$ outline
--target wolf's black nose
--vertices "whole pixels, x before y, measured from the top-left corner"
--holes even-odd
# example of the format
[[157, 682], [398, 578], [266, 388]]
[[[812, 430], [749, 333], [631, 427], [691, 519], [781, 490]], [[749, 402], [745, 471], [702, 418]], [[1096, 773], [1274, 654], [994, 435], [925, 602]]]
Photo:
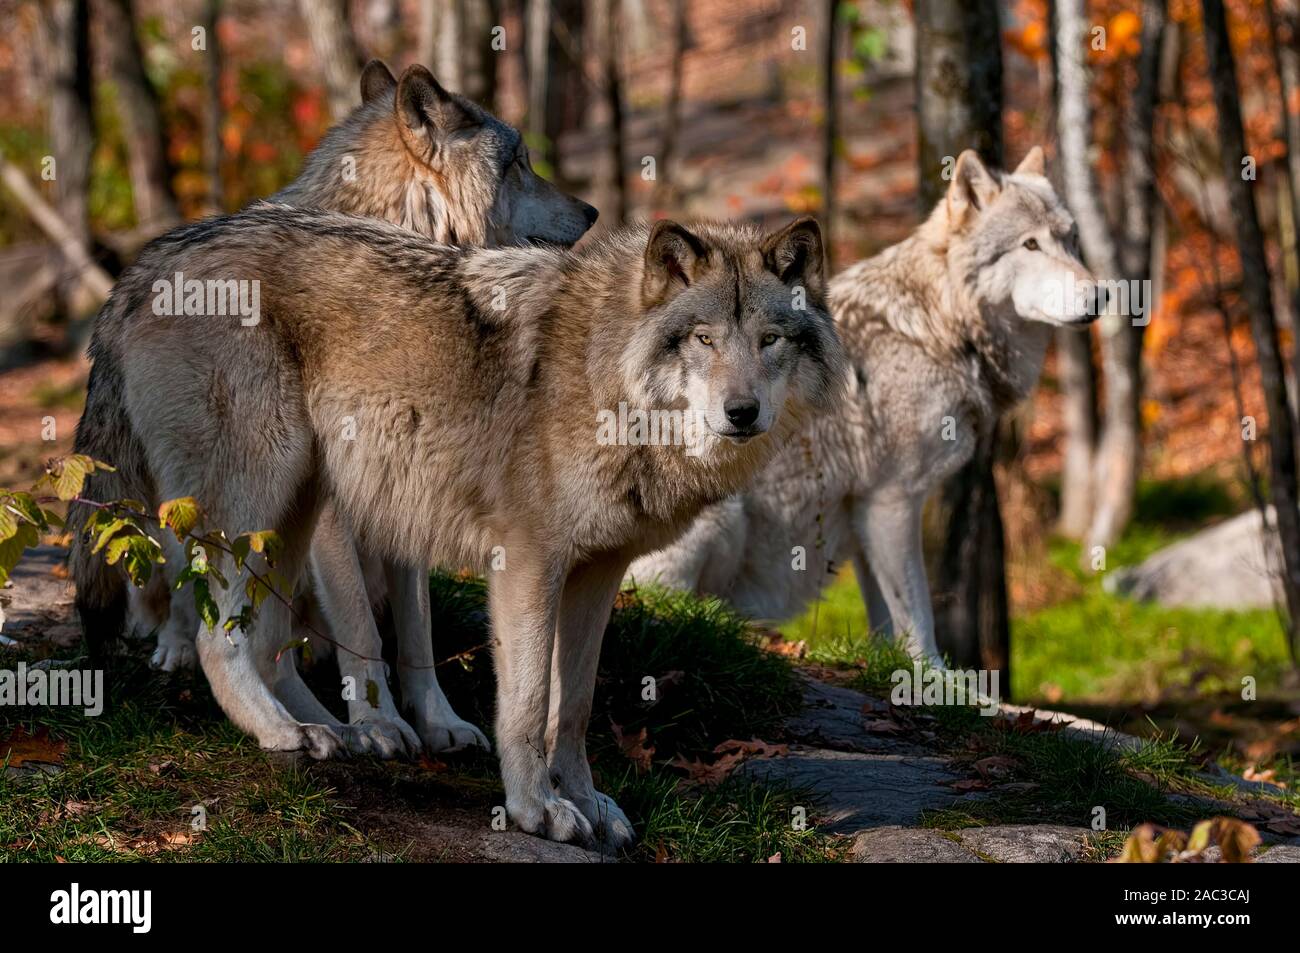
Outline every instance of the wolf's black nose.
[[598, 218], [599, 212], [594, 206], [584, 204], [583, 210], [583, 214], [586, 220], [588, 227], [594, 225]]
[[758, 402], [751, 398], [729, 398], [724, 403], [724, 410], [728, 419], [733, 426], [742, 429], [750, 427], [757, 419], [759, 410]]

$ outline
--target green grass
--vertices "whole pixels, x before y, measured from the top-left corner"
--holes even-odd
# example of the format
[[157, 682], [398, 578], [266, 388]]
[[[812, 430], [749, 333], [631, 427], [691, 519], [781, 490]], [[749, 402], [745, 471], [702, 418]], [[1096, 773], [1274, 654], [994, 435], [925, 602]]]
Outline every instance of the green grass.
[[[1165, 608], [1107, 594], [1102, 587], [1102, 574], [1081, 567], [1079, 544], [1054, 539], [1048, 546], [1048, 571], [1071, 581], [1078, 595], [1034, 612], [1013, 614], [1011, 638], [1013, 683], [1010, 696], [1018, 700], [1108, 702], [1240, 692], [1242, 676], [1253, 676], [1261, 688], [1274, 687], [1289, 665], [1285, 638], [1272, 610], [1232, 611]], [[1240, 509], [1241, 501], [1221, 482], [1206, 476], [1174, 481], [1144, 481], [1139, 490], [1136, 518], [1121, 541], [1106, 552], [1106, 572], [1135, 563], [1210, 521]], [[867, 670], [876, 670], [866, 612], [852, 570], [846, 568], [824, 592], [821, 602], [781, 627], [788, 638], [808, 641], [810, 658], [823, 663], [866, 663]]]
[[[143, 858], [230, 861], [257, 859], [307, 861], [363, 859], [370, 852], [365, 838], [347, 824], [347, 810], [331, 798], [331, 790], [302, 769], [277, 765], [221, 716], [206, 693], [190, 693], [136, 665], [125, 665], [109, 680], [111, 705], [99, 718], [84, 718], [77, 709], [9, 709], [0, 720], [0, 737], [8, 737], [19, 723], [30, 733], [42, 727], [68, 744], [60, 774], [25, 773], [16, 777], [0, 777], [0, 858], [51, 862], [58, 858], [70, 861], [130, 860]], [[189, 844], [196, 805], [207, 811], [207, 829]], [[164, 835], [182, 840], [175, 850], [158, 850], [158, 838]]]
[[[162, 678], [133, 656], [121, 659], [107, 679], [110, 706], [98, 719], [65, 709], [0, 709], [0, 740], [20, 725], [29, 732], [44, 726], [67, 745], [61, 773], [0, 777], [0, 860], [356, 861], [380, 852], [401, 857], [420, 847], [386, 830], [385, 816], [432, 820], [448, 809], [486, 818], [502, 798], [493, 758], [453, 755], [435, 769], [388, 763], [306, 764], [268, 756], [224, 719], [201, 679]], [[796, 830], [793, 810], [813, 804], [811, 793], [736, 776], [713, 788], [691, 783], [668, 763], [677, 757], [711, 760], [714, 746], [731, 738], [770, 740], [784, 716], [798, 708], [800, 692], [790, 663], [759, 648], [747, 624], [718, 603], [651, 589], [622, 596], [604, 642], [588, 744], [597, 782], [621, 803], [641, 837], [630, 856], [637, 860], [762, 862], [778, 852], [784, 861], [821, 861], [835, 856], [836, 840], [813, 830]], [[440, 679], [460, 713], [491, 729], [493, 693], [483, 582], [435, 574], [430, 583], [439, 655], [464, 657], [440, 670]], [[615, 742], [614, 724], [627, 736], [642, 732], [654, 752], [649, 770], [639, 770]], [[208, 812], [202, 837], [189, 837], [196, 805]], [[310, 675], [322, 688], [338, 684], [329, 664]], [[369, 811], [377, 803], [387, 812], [377, 824]], [[181, 841], [171, 849], [159, 849], [160, 838]], [[21, 656], [6, 652], [3, 664], [11, 667]]]

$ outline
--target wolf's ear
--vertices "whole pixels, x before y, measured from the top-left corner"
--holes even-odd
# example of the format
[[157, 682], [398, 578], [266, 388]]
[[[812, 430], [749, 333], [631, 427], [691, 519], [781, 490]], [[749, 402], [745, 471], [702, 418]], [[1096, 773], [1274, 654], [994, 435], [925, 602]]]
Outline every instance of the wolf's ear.
[[1041, 147], [1036, 145], [1027, 154], [1015, 170], [1015, 174], [1028, 174], [1040, 176], [1045, 175], [1045, 162], [1044, 153]]
[[947, 197], [950, 221], [955, 228], [966, 222], [968, 217], [980, 211], [996, 198], [1001, 189], [999, 182], [985, 166], [975, 151], [969, 149], [962, 152], [957, 159]]
[[761, 245], [765, 266], [787, 285], [802, 285], [819, 297], [824, 291], [824, 247], [821, 229], [815, 218], [803, 216], [784, 228], [766, 237]]
[[378, 98], [386, 96], [391, 97], [397, 85], [397, 81], [385, 63], [378, 59], [371, 59], [363, 69], [360, 80], [360, 88], [363, 103], [369, 103]]
[[660, 220], [653, 226], [645, 249], [642, 289], [643, 300], [648, 306], [663, 303], [694, 282], [707, 263], [708, 248], [702, 240], [681, 225], [670, 220]]
[[425, 67], [415, 64], [406, 69], [398, 82], [395, 107], [399, 120], [413, 133], [444, 137], [460, 129], [471, 128], [481, 124], [481, 119], [438, 83]]

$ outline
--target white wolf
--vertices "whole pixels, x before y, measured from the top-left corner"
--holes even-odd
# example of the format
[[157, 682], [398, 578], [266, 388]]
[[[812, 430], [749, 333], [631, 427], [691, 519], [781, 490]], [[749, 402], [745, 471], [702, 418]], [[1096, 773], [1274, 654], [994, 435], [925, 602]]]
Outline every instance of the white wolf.
[[1080, 259], [1074, 221], [1043, 174], [1043, 152], [1035, 147], [1011, 175], [988, 169], [971, 150], [960, 155], [946, 197], [910, 238], [844, 271], [829, 284], [832, 313], [853, 369], [842, 411], [814, 419], [803, 434], [769, 464], [748, 491], [707, 510], [679, 542], [632, 564], [631, 577], [721, 596], [755, 619], [782, 620], [798, 613], [821, 592], [833, 565], [852, 559], [875, 629], [907, 635], [909, 652], [939, 663], [921, 540], [922, 507], [931, 492], [970, 458], [982, 430], [1032, 389], [1039, 375], [1052, 327], [1085, 325], [1095, 316], [1096, 282]]

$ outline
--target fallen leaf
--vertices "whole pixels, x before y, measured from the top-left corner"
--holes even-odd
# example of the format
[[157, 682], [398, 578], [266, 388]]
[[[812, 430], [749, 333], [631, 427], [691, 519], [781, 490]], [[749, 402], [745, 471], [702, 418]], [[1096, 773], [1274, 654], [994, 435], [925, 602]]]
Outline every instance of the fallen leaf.
[[1015, 760], [1006, 756], [997, 755], [983, 758], [975, 762], [973, 766], [984, 780], [996, 780], [1006, 776], [1018, 765]]
[[29, 734], [22, 725], [15, 727], [9, 738], [0, 742], [0, 763], [6, 762], [11, 766], [17, 766], [29, 762], [61, 764], [68, 742], [51, 738], [48, 727], [43, 726], [37, 729], [36, 734]]
[[634, 735], [625, 735], [621, 727], [611, 719], [611, 726], [615, 740], [624, 756], [628, 758], [634, 765], [638, 773], [643, 773], [650, 770], [655, 749], [653, 745], [647, 746], [648, 732], [647, 728], [643, 727]]
[[429, 758], [427, 754], [422, 754], [418, 762], [419, 767], [428, 772], [436, 774], [446, 772], [449, 766], [443, 761]]
[[730, 739], [721, 743], [714, 748], [714, 754], [739, 753], [746, 757], [767, 758], [783, 756], [788, 754], [788, 746], [783, 744], [771, 744], [755, 738], [749, 741]]
[[967, 779], [952, 782], [949, 786], [955, 790], [964, 792], [969, 791], [987, 790], [989, 786], [987, 782], [981, 779]]

